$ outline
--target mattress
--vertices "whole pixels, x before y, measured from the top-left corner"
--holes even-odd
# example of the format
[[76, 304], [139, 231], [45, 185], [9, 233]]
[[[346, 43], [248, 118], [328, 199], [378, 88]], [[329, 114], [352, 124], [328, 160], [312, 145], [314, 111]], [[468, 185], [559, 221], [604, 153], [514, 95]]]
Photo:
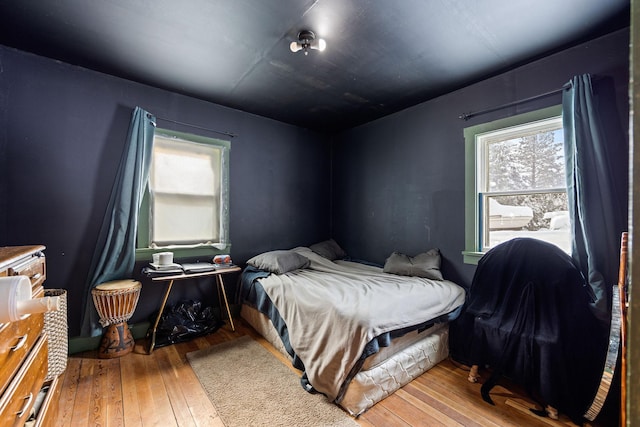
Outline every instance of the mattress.
[[252, 265], [246, 267], [240, 279], [239, 300], [243, 306], [243, 317], [277, 349], [288, 356], [294, 366], [304, 372], [300, 381], [306, 390], [322, 393], [331, 401], [340, 405], [353, 415], [359, 414], [448, 356], [448, 322], [458, 316], [465, 297], [465, 290], [451, 281], [386, 273], [378, 266], [343, 260], [333, 262], [304, 247], [298, 247], [291, 251], [277, 251], [277, 259], [302, 258], [306, 265], [271, 274]]
[[[448, 356], [448, 323], [437, 323], [427, 329], [420, 331], [412, 331], [391, 341], [389, 347], [383, 347], [376, 353], [366, 359], [361, 369], [350, 381], [341, 399], [337, 404], [354, 416], [358, 416], [377, 403], [440, 362]], [[242, 305], [241, 315], [251, 326], [280, 352], [290, 360], [292, 360], [283, 343], [278, 332], [272, 323], [268, 316], [247, 305]]]

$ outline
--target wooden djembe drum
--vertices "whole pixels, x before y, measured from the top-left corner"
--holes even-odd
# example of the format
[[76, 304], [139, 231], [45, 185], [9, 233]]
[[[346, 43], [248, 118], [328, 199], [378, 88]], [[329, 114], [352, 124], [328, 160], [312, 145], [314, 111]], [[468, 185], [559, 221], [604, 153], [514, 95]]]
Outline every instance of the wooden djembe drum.
[[127, 323], [135, 311], [142, 285], [137, 281], [129, 279], [125, 280], [117, 280], [100, 284], [91, 290], [95, 307], [100, 318], [100, 324], [107, 329], [103, 333], [98, 353], [98, 358], [112, 358], [124, 356], [132, 351], [135, 343]]

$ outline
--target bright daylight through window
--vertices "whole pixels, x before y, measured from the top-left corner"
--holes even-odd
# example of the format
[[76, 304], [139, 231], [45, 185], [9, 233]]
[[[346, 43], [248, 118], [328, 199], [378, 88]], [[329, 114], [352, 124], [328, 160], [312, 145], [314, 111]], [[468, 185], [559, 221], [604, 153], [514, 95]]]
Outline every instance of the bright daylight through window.
[[557, 115], [534, 120], [511, 120], [502, 123], [497, 122], [464, 130], [467, 139], [468, 161], [473, 156], [473, 167], [467, 166], [468, 181], [467, 192], [467, 209], [474, 216], [467, 219], [467, 246], [464, 257], [476, 252], [478, 256], [499, 244], [517, 237], [532, 237], [552, 243], [569, 253], [571, 249], [571, 240], [567, 202], [562, 117]]
[[556, 118], [497, 131], [477, 136], [478, 163], [478, 192], [481, 238], [483, 251], [515, 237], [533, 237], [550, 242], [569, 252], [570, 248], [563, 141], [562, 118]]
[[148, 213], [148, 217], [141, 220], [140, 228], [146, 228], [148, 235], [141, 246], [141, 234], [138, 235], [139, 247], [157, 248], [168, 247], [190, 247], [205, 246], [221, 249], [227, 246], [228, 214], [228, 160], [229, 142], [166, 131], [158, 129], [154, 137], [154, 142], [149, 180], [147, 203], [143, 204], [144, 213]]

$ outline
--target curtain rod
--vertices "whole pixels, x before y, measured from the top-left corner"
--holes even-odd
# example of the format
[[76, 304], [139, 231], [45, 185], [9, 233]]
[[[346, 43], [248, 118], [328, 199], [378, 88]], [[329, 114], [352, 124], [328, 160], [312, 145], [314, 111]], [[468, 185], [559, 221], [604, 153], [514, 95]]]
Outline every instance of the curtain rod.
[[232, 138], [239, 136], [236, 134], [224, 131], [220, 131], [188, 123], [178, 121], [170, 119], [157, 116], [156, 115], [156, 119], [165, 121], [193, 128], [195, 128], [215, 133], [228, 136]]
[[517, 105], [528, 102], [548, 96], [556, 94], [562, 92], [565, 88], [560, 88], [555, 90], [554, 90], [527, 98], [519, 100], [498, 106], [487, 109], [474, 112], [466, 113], [461, 114], [458, 118], [465, 121], [475, 116], [495, 111]]

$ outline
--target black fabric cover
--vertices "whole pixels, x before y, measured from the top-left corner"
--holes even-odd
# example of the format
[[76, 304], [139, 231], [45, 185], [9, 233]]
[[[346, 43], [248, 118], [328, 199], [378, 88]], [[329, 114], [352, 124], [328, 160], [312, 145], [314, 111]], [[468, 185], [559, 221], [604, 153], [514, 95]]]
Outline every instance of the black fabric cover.
[[[589, 294], [586, 282], [570, 256], [555, 246], [537, 239], [519, 238], [505, 242], [486, 253], [478, 264], [460, 321], [470, 335], [468, 348], [458, 353], [464, 363], [490, 367], [495, 374], [484, 383], [482, 393], [485, 400], [492, 403], [488, 393], [500, 374], [520, 384], [544, 405], [551, 405], [580, 424], [597, 391], [607, 351], [608, 327], [594, 317], [589, 307]], [[456, 359], [456, 350], [451, 354]]]

